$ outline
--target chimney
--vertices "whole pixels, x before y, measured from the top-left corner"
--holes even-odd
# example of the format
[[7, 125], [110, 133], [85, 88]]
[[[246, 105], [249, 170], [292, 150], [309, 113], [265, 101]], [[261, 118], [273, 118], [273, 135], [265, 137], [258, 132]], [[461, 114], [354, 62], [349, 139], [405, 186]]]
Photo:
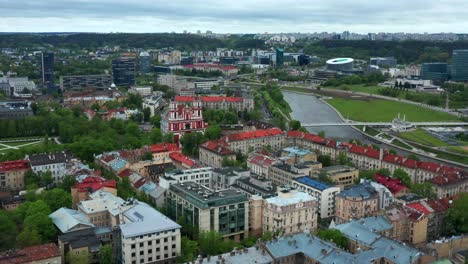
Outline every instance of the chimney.
[[382, 161], [383, 160], [383, 156], [384, 152], [383, 154], [383, 150], [384, 149], [380, 148], [379, 156], [379, 160]]

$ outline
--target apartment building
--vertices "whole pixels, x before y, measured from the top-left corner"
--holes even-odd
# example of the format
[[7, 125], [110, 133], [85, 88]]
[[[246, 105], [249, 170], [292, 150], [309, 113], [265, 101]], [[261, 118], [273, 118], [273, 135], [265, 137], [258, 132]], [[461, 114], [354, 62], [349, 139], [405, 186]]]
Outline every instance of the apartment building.
[[230, 188], [237, 180], [241, 178], [250, 177], [251, 174], [249, 170], [238, 167], [225, 167], [223, 168], [218, 168], [213, 170], [213, 175], [211, 187], [212, 188], [216, 190], [220, 190]]
[[179, 103], [192, 104], [197, 101], [201, 101], [203, 109], [210, 109], [219, 110], [217, 109], [226, 110], [235, 110], [236, 112], [240, 112], [245, 110], [248, 111], [253, 111], [254, 107], [254, 100], [251, 95], [247, 95], [243, 97], [216, 96], [201, 96], [197, 97], [193, 96], [175, 96], [175, 101]]
[[119, 216], [121, 205], [125, 203], [123, 199], [101, 189], [88, 196], [91, 199], [89, 200], [80, 201], [77, 205], [78, 211], [84, 213], [89, 220], [94, 226], [98, 227], [107, 228], [110, 233], [111, 229], [119, 224], [118, 218]]
[[213, 141], [208, 141], [203, 144], [199, 146], [199, 159], [201, 163], [214, 168], [222, 168], [224, 160], [236, 160], [236, 153], [230, 150], [227, 143], [221, 140], [211, 140]]
[[342, 189], [346, 188], [355, 184], [356, 181], [359, 177], [359, 170], [355, 168], [349, 166], [343, 165], [336, 165], [334, 166], [326, 167], [321, 169], [321, 172], [324, 172], [330, 178], [333, 183], [337, 185]]
[[305, 176], [296, 178], [292, 182], [292, 187], [296, 188], [300, 191], [307, 193], [313, 197], [317, 200], [318, 209], [318, 213], [320, 218], [324, 218], [333, 217], [335, 212], [335, 197], [340, 191], [339, 187], [329, 185], [312, 178], [309, 176]]
[[366, 217], [371, 215], [375, 213], [379, 208], [379, 199], [377, 191], [368, 183], [363, 183], [342, 191], [336, 195], [335, 208], [335, 222], [339, 224], [347, 222], [354, 219], [358, 219]]
[[392, 233], [389, 235], [393, 238], [397, 240], [410, 243], [417, 246], [426, 244], [427, 239], [428, 217], [421, 212], [413, 208], [402, 205], [395, 204], [386, 210], [385, 213], [386, 216], [393, 225]]
[[170, 185], [167, 197], [167, 207], [169, 216], [177, 221], [183, 216], [194, 226], [198, 226], [200, 231], [215, 231], [220, 233], [222, 237], [240, 241], [248, 236], [249, 224], [249, 202], [245, 194], [237, 190], [229, 189], [215, 191], [209, 188], [194, 182], [188, 182]]
[[26, 186], [25, 187], [24, 179], [25, 173], [30, 170], [29, 166], [29, 162], [26, 160], [16, 160], [14, 161], [6, 161], [0, 163], [0, 190], [9, 191], [13, 191], [24, 190]]
[[60, 88], [62, 91], [75, 90], [80, 90], [90, 88], [100, 89], [102, 90], [111, 87], [112, 79], [110, 75], [78, 75], [74, 76], [60, 76]]
[[247, 167], [254, 173], [261, 176], [267, 176], [269, 168], [269, 167], [277, 162], [275, 159], [269, 156], [261, 154], [262, 153], [253, 153], [247, 160]]
[[[202, 168], [191, 169], [181, 170], [177, 169], [166, 173], [165, 174], [164, 178], [172, 180], [178, 183], [193, 182], [208, 187], [212, 186], [213, 172], [213, 168], [209, 167], [204, 167]], [[165, 187], [167, 186], [162, 186]]]
[[65, 175], [66, 171], [66, 167], [67, 163], [71, 161], [74, 157], [68, 152], [64, 151], [62, 152], [50, 153], [36, 154], [30, 155], [27, 159], [31, 165], [31, 169], [36, 173], [43, 173], [47, 171], [51, 171], [54, 182], [56, 183], [60, 182]]
[[181, 253], [181, 237], [180, 230], [181, 226], [145, 203], [134, 200], [135, 201], [128, 201], [120, 215], [120, 223], [114, 243], [121, 250], [121, 254], [117, 258], [119, 263], [125, 264], [166, 263], [176, 263], [176, 257]]
[[277, 164], [270, 166], [268, 172], [268, 179], [272, 180], [273, 183], [280, 186], [283, 185], [287, 185], [291, 186], [293, 182], [294, 179], [300, 177], [308, 175], [308, 171], [302, 171], [303, 168], [299, 168], [285, 163], [277, 163]]
[[263, 219], [263, 232], [278, 232], [281, 234], [286, 235], [301, 232], [315, 232], [317, 229], [317, 200], [309, 194], [290, 188], [284, 188], [279, 190], [276, 196], [264, 199], [263, 204], [263, 211], [262, 215]]
[[289, 164], [293, 165], [299, 163], [307, 162], [311, 161], [315, 162], [317, 161], [317, 157], [316, 153], [308, 150], [299, 148], [295, 146], [291, 147], [287, 147], [282, 149], [281, 152], [281, 157], [286, 158], [288, 158], [286, 162]]
[[61, 258], [60, 251], [56, 244], [52, 243], [36, 245], [19, 249], [11, 250], [3, 252], [0, 252], [0, 264], [7, 264], [18, 263], [29, 264], [50, 263], [59, 264], [63, 263]]
[[117, 184], [116, 180], [107, 180], [101, 177], [90, 176], [81, 180], [71, 187], [72, 203], [73, 208], [76, 208], [77, 203], [81, 201], [88, 200], [91, 194], [97, 191], [102, 189], [106, 192], [111, 193], [116, 196], [117, 194]]
[[434, 191], [439, 199], [445, 198], [452, 197], [460, 193], [464, 193], [468, 192], [468, 172], [462, 171], [457, 173], [443, 174], [437, 176], [428, 181], [432, 183]]

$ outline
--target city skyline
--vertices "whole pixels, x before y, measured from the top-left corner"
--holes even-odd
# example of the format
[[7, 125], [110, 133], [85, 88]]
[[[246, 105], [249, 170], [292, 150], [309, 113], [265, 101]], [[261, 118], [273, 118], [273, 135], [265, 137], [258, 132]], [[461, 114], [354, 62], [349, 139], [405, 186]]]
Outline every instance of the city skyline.
[[220, 5], [219, 1], [208, 0], [203, 3], [179, 0], [167, 2], [157, 1], [140, 1], [133, 3], [126, 1], [100, 1], [94, 0], [52, 1], [40, 2], [28, 0], [14, 1], [0, 0], [3, 12], [3, 22], [0, 26], [0, 32], [162, 32], [193, 32], [210, 30], [217, 33], [245, 33], [282, 32], [286, 33], [299, 32], [339, 32], [348, 31], [363, 34], [370, 32], [436, 33], [445, 32], [465, 33], [459, 31], [468, 28], [468, 20], [463, 13], [468, 7], [468, 2], [459, 0], [446, 0], [435, 3], [419, 0], [409, 2], [400, 0], [390, 2], [378, 1], [361, 1], [346, 3], [335, 0], [324, 3], [319, 1], [257, 1], [253, 3], [241, 0], [234, 3], [224, 3]]

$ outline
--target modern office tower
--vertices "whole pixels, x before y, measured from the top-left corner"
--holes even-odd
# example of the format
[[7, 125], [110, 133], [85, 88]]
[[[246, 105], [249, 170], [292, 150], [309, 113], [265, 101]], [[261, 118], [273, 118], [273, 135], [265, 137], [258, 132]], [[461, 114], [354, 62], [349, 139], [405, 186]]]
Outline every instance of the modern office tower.
[[276, 66], [278, 67], [282, 67], [284, 64], [284, 49], [280, 48], [276, 48]]
[[114, 84], [117, 86], [128, 86], [135, 85], [135, 59], [133, 58], [120, 58], [112, 61], [112, 71]]
[[44, 52], [42, 53], [41, 54], [41, 68], [42, 84], [46, 87], [53, 86], [54, 82], [54, 53], [50, 52]]
[[436, 62], [434, 63], [423, 63], [421, 66], [421, 78], [425, 80], [432, 80], [445, 81], [448, 77], [448, 67], [447, 63], [440, 63]]
[[60, 76], [60, 87], [62, 91], [71, 90], [79, 90], [87, 88], [106, 89], [110, 87], [112, 83], [112, 79], [110, 75], [79, 75], [75, 76]]
[[464, 82], [468, 81], [468, 49], [466, 50], [455, 50], [453, 51], [452, 60], [452, 68], [451, 66], [452, 80], [455, 81], [464, 81]]
[[144, 51], [139, 54], [140, 59], [140, 72], [143, 74], [149, 73], [151, 70], [151, 58], [149, 53], [145, 51]]

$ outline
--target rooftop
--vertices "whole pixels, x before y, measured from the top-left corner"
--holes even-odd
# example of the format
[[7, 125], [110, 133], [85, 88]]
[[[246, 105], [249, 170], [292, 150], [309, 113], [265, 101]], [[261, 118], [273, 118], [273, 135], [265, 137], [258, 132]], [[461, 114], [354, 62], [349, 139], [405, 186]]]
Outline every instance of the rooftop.
[[88, 220], [85, 214], [79, 211], [62, 207], [49, 215], [53, 222], [62, 233], [66, 233], [78, 229], [91, 228], [95, 226]]
[[293, 180], [303, 184], [304, 184], [320, 191], [322, 191], [326, 189], [333, 187], [325, 183], [319, 181], [308, 176], [304, 176], [302, 177], [298, 177]]
[[209, 258], [205, 258], [200, 262], [197, 261], [196, 263], [205, 264], [220, 264], [218, 263], [233, 264], [244, 263], [269, 264], [274, 262], [273, 258], [263, 250], [259, 248], [253, 247], [249, 247], [251, 248], [246, 248], [238, 250], [234, 250], [231, 252], [223, 254], [217, 256], [213, 256]]
[[292, 190], [294, 191], [279, 191], [277, 196], [265, 199], [266, 202], [277, 206], [287, 206], [310, 201], [316, 201], [316, 198], [315, 198], [308, 194], [304, 192], [298, 191]]
[[29, 162], [26, 160], [15, 160], [13, 161], [9, 161], [1, 162], [0, 165], [0, 172], [14, 171], [19, 170], [25, 170], [29, 169]]
[[64, 151], [62, 152], [50, 153], [34, 154], [29, 156], [29, 160], [31, 164], [31, 166], [39, 166], [43, 165], [61, 163], [65, 163], [72, 159], [73, 157], [71, 153], [69, 152]]
[[398, 193], [403, 190], [408, 189], [401, 181], [401, 180], [385, 176], [377, 173], [377, 174], [374, 175], [374, 179], [379, 183], [386, 187], [387, 188], [394, 194]]
[[115, 189], [117, 184], [115, 180], [107, 180], [101, 177], [91, 176], [84, 178], [81, 182], [77, 182], [72, 188], [74, 188], [78, 189], [78, 192], [88, 192], [92, 193], [100, 189], [105, 187], [109, 188], [113, 188]]
[[189, 202], [194, 204], [199, 207], [205, 209], [214, 206], [214, 207], [243, 202], [247, 202], [247, 198], [245, 194], [238, 190], [231, 189], [227, 189], [215, 191], [204, 186], [198, 184], [194, 182], [187, 182], [185, 183], [180, 183], [171, 185], [169, 190], [173, 192], [182, 197]]
[[104, 211], [107, 211], [114, 216], [119, 214], [119, 207], [126, 202], [123, 199], [112, 194], [113, 193], [106, 192], [101, 189], [90, 195], [91, 200], [87, 200], [77, 203], [78, 208], [80, 208], [83, 212], [87, 214], [91, 214]]
[[138, 236], [146, 234], [171, 230], [178, 229], [182, 227], [176, 223], [147, 204], [139, 201], [134, 201], [134, 204], [128, 209], [123, 212], [123, 219], [125, 223], [120, 225], [120, 227], [123, 237], [126, 238]]
[[27, 247], [19, 250], [12, 250], [0, 253], [0, 264], [14, 264], [27, 263], [34, 262], [48, 259], [56, 257], [60, 257], [60, 252], [57, 246], [53, 242], [48, 244], [44, 244]]
[[282, 149], [283, 152], [287, 152], [288, 154], [288, 156], [304, 156], [312, 153], [311, 151], [304, 149], [303, 149], [296, 147], [289, 147]]
[[359, 197], [363, 199], [370, 199], [376, 197], [377, 197], [377, 193], [370, 183], [366, 182], [364, 182], [357, 185], [352, 186], [348, 189], [344, 190], [338, 194], [337, 193], [337, 197], [347, 198], [350, 197]]
[[80, 248], [87, 247], [92, 250], [94, 249], [98, 249], [100, 246], [100, 242], [97, 238], [96, 233], [96, 229], [84, 229], [71, 232], [63, 234], [58, 236], [58, 241], [63, 242], [69, 243], [70, 247], [76, 249], [76, 248]]

